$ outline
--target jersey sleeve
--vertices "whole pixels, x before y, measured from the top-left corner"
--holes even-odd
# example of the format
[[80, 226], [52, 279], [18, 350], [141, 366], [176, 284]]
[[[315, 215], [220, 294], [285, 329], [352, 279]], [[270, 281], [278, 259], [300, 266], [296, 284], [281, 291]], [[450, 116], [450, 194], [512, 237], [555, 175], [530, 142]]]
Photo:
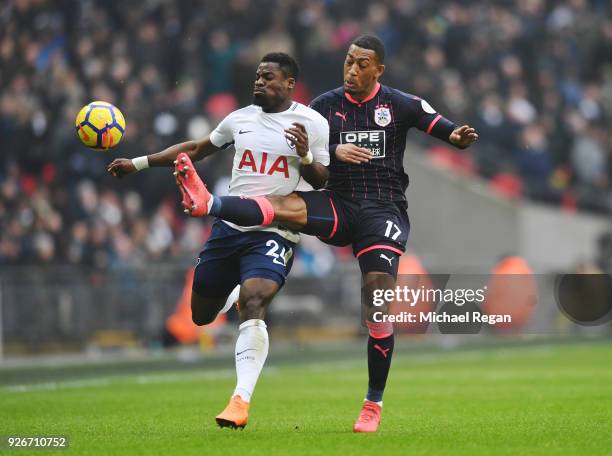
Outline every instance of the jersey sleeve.
[[330, 165], [330, 157], [328, 149], [329, 139], [329, 126], [326, 120], [321, 117], [319, 117], [313, 121], [313, 136], [310, 142], [310, 149], [316, 162], [320, 163], [325, 166]]
[[213, 145], [219, 148], [224, 149], [234, 144], [234, 135], [232, 126], [233, 124], [233, 116], [234, 115], [230, 114], [224, 118], [211, 133], [209, 138]]
[[460, 147], [450, 142], [449, 137], [453, 130], [457, 127], [455, 123], [446, 118], [437, 112], [426, 100], [414, 97], [409, 104], [410, 115], [413, 119], [413, 124], [420, 130], [430, 135], [442, 140], [455, 147]]

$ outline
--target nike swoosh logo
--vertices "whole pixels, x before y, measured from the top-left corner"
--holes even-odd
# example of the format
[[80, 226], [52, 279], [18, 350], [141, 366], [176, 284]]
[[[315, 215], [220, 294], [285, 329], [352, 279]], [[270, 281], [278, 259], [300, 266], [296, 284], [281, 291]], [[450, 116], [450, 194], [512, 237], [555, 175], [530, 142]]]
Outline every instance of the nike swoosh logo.
[[251, 131], [247, 131], [239, 130], [238, 134], [243, 134], [253, 132]]
[[250, 349], [246, 349], [240, 352], [236, 353], [236, 356], [242, 355], [241, 354], [251, 350], [255, 351], [254, 350], [256, 349], [252, 348], [248, 348]]

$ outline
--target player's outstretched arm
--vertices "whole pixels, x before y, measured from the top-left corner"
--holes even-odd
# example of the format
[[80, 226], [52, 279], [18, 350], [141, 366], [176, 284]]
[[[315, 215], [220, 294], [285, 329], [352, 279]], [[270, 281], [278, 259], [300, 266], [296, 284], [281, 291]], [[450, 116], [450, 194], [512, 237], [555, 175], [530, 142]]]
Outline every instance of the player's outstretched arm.
[[119, 158], [114, 160], [108, 165], [107, 170], [110, 174], [116, 177], [121, 177], [149, 167], [165, 167], [173, 166], [173, 163], [180, 152], [186, 152], [193, 161], [200, 160], [216, 152], [221, 149], [212, 143], [208, 137], [201, 140], [195, 141], [189, 141], [174, 145], [160, 152], [151, 155], [139, 157], [133, 159]]
[[322, 164], [315, 161], [312, 153], [309, 148], [308, 134], [304, 125], [296, 122], [292, 128], [285, 129], [285, 135], [288, 141], [295, 145], [297, 154], [301, 157], [302, 162], [300, 166], [300, 175], [315, 189], [323, 188], [328, 180], [329, 174], [327, 167]]

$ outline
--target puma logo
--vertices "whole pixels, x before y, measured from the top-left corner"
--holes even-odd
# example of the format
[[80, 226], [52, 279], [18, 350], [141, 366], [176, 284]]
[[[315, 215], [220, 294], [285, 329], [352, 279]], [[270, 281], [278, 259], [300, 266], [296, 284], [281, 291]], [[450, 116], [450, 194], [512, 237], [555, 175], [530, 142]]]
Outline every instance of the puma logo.
[[335, 112], [335, 115], [341, 118], [346, 122], [347, 120], [346, 118], [347, 114], [345, 113]]
[[391, 348], [384, 349], [377, 344], [375, 344], [372, 346], [383, 354], [384, 358], [386, 358], [388, 357], [388, 353], [390, 349]]
[[383, 254], [380, 254], [380, 257], [388, 261], [390, 265], [391, 266], [392, 266], [392, 262], [394, 258], [392, 257], [390, 258]]

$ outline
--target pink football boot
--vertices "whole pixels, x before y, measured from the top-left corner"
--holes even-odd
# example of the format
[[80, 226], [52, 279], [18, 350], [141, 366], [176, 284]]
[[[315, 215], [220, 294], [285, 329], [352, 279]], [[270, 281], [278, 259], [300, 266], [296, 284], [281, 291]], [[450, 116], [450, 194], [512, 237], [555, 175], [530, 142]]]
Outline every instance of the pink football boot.
[[176, 179], [177, 184], [182, 195], [182, 203], [185, 212], [194, 217], [200, 217], [208, 214], [208, 205], [212, 196], [206, 186], [198, 175], [192, 162], [188, 155], [183, 152], [177, 156], [177, 160], [174, 161], [175, 167], [174, 175]]

